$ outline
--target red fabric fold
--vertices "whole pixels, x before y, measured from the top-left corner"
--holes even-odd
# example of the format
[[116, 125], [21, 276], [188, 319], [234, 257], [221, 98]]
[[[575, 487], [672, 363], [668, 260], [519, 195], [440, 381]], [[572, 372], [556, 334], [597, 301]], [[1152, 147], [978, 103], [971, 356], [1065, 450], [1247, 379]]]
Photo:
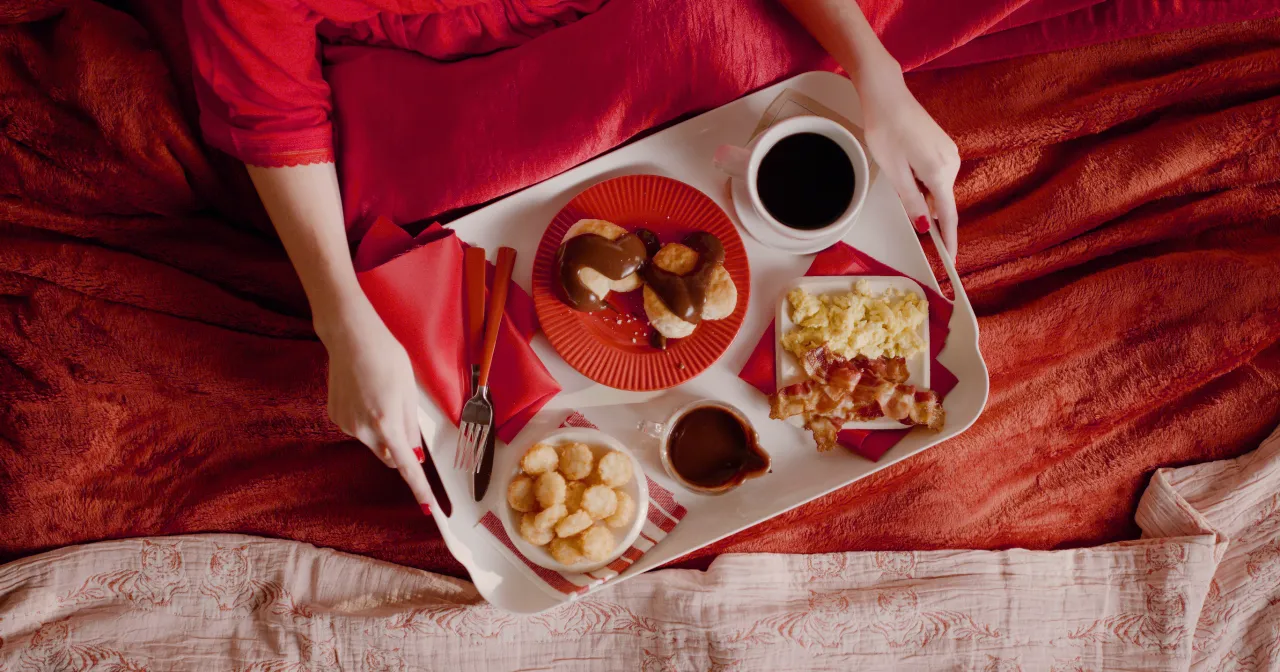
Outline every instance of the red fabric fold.
[[1033, 0], [1019, 7], [1007, 15], [999, 22], [989, 28], [987, 34], [992, 34], [1001, 31], [1036, 23], [1060, 16], [1107, 1], [1105, 0]]
[[932, 60], [916, 64], [919, 69], [949, 68], [1034, 54], [1038, 54], [1115, 41], [1136, 36], [1280, 16], [1280, 4], [1272, 0], [1259, 1], [1237, 0], [1229, 1], [1143, 0], [1105, 0], [1094, 2], [1083, 0], [1043, 0], [1024, 5], [1001, 21]]
[[[844, 243], [838, 243], [815, 256], [806, 276], [906, 276], [897, 270], [876, 260]], [[929, 305], [930, 367], [931, 387], [942, 399], [952, 390], [958, 381], [952, 373], [937, 361], [937, 355], [942, 350], [949, 335], [949, 323], [953, 310], [952, 303], [931, 288], [922, 287]], [[776, 392], [776, 324], [771, 322], [739, 374], [740, 378], [768, 396]], [[912, 429], [900, 430], [842, 430], [839, 435], [840, 444], [859, 455], [876, 462]]]
[[[463, 244], [453, 232], [435, 223], [414, 238], [385, 218], [377, 219], [355, 253], [358, 281], [386, 325], [408, 352], [419, 382], [456, 425], [465, 402], [470, 396], [470, 368], [467, 356], [462, 275]], [[529, 345], [537, 324], [532, 299], [519, 285], [511, 284], [495, 351], [490, 386], [499, 440], [509, 443], [538, 411], [561, 389]], [[494, 282], [491, 263], [485, 284]]]

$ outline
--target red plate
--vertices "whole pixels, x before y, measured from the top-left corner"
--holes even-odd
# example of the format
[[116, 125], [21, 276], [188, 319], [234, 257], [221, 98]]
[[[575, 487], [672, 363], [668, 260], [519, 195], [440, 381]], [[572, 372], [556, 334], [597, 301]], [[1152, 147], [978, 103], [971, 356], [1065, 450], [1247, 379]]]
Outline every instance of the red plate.
[[[728, 348], [742, 324], [749, 299], [750, 275], [746, 252], [738, 233], [728, 216], [707, 195], [677, 180], [655, 175], [630, 175], [607, 180], [588, 188], [573, 199], [552, 220], [540, 242], [534, 262], [532, 284], [534, 302], [541, 326], [553, 347], [568, 364], [590, 379], [616, 389], [643, 391], [665, 389], [687, 381], [711, 366]], [[610, 293], [609, 301], [619, 312], [584, 313], [572, 310], [559, 297], [555, 285], [555, 257], [564, 235], [573, 224], [584, 218], [605, 219], [629, 230], [646, 228], [656, 233], [663, 243], [677, 242], [693, 231], [706, 231], [720, 238], [725, 250], [725, 267], [737, 287], [738, 299], [734, 312], [726, 319], [701, 322], [688, 338], [670, 340], [665, 351], [652, 347], [647, 340], [650, 330], [643, 310], [641, 290], [626, 294]]]

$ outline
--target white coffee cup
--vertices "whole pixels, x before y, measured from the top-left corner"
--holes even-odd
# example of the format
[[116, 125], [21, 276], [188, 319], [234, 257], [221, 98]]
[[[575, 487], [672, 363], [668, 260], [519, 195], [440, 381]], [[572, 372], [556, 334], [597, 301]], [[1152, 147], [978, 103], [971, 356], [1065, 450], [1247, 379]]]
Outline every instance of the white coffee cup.
[[[869, 185], [869, 167], [866, 155], [861, 145], [849, 130], [836, 122], [821, 116], [808, 115], [789, 118], [775, 124], [757, 136], [745, 148], [731, 145], [724, 145], [718, 148], [714, 157], [714, 166], [745, 184], [755, 216], [780, 235], [793, 240], [807, 241], [831, 236], [838, 230], [847, 230], [854, 222], [866, 198]], [[853, 195], [846, 209], [835, 221], [821, 228], [802, 230], [785, 225], [772, 216], [763, 205], [758, 190], [758, 172], [762, 159], [781, 139], [801, 133], [813, 133], [826, 137], [842, 148], [852, 163], [855, 183]]]

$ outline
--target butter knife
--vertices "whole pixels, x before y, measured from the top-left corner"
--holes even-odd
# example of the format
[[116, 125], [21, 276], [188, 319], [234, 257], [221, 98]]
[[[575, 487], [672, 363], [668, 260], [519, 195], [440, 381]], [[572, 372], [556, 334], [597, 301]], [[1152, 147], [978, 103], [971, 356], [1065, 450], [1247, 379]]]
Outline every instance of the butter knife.
[[[464, 279], [467, 295], [467, 328], [466, 353], [471, 366], [471, 380], [470, 393], [473, 394], [477, 388], [480, 365], [480, 351], [483, 338], [485, 311], [485, 285], [486, 265], [484, 248], [473, 246], [466, 249], [464, 259]], [[487, 487], [487, 478], [482, 483], [478, 472], [473, 475], [472, 493], [475, 500], [480, 502]], [[485, 454], [489, 452], [486, 445]]]

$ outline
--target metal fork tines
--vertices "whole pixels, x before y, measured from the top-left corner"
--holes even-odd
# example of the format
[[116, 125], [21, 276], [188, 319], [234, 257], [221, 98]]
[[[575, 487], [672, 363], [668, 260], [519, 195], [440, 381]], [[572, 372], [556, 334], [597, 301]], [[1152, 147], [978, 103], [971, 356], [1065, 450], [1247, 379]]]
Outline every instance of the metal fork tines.
[[493, 422], [493, 409], [487, 386], [480, 386], [463, 408], [459, 429], [460, 433], [457, 448], [455, 452], [455, 468], [474, 473], [479, 469], [481, 451], [487, 441]]

